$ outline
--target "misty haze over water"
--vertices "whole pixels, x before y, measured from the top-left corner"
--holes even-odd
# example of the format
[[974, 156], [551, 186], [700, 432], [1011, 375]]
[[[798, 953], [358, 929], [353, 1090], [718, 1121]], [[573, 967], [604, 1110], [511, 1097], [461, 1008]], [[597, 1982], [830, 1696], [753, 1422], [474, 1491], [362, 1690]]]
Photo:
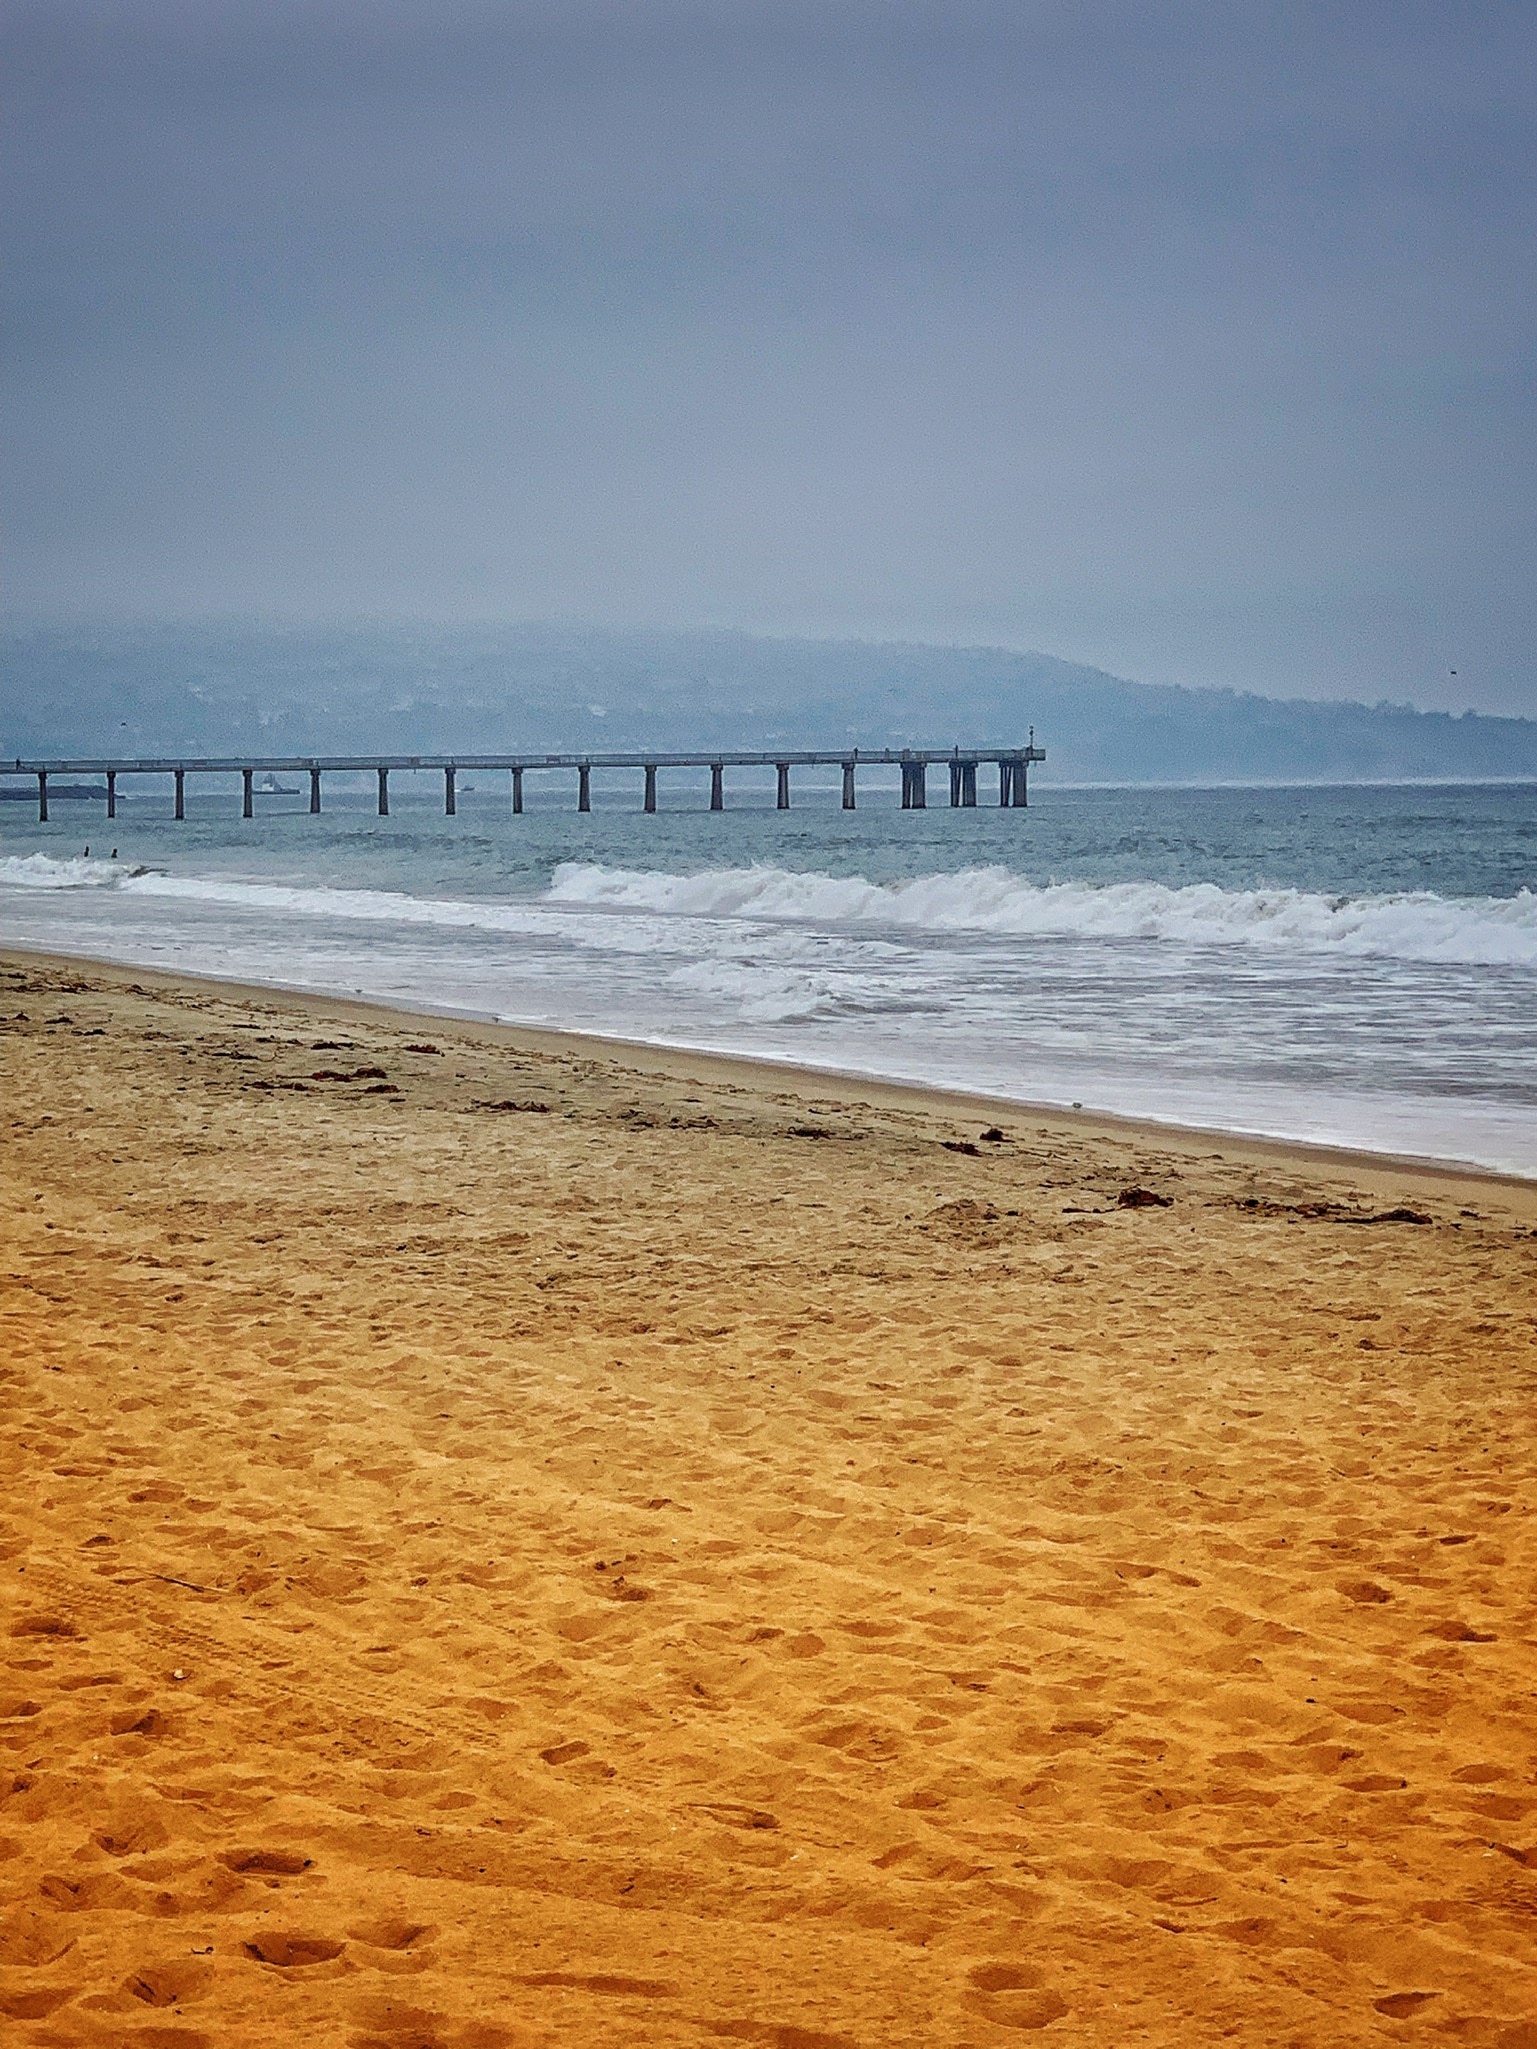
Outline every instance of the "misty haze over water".
[[1021, 744], [1032, 725], [1049, 750], [1042, 781], [1326, 781], [1537, 777], [1537, 721], [1416, 711], [1408, 705], [1276, 701], [1242, 693], [1149, 686], [1041, 655], [998, 649], [772, 639], [741, 634], [632, 632], [550, 627], [197, 625], [13, 630], [2, 648], [8, 685], [0, 718], [0, 757], [320, 752], [337, 754], [666, 749]]

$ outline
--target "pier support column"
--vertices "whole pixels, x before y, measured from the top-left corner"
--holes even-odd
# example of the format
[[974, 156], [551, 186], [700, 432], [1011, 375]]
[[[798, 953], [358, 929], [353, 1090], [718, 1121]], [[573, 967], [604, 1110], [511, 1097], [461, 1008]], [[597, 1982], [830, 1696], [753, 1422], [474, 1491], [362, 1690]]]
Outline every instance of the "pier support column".
[[998, 764], [999, 772], [999, 808], [1008, 808], [1012, 802], [1013, 786], [1012, 763], [1001, 759]]
[[977, 787], [976, 764], [971, 762], [961, 764], [961, 803], [964, 808], [975, 808], [977, 803]]
[[185, 770], [177, 767], [174, 771], [174, 819], [181, 822], [185, 817], [185, 801], [184, 792]]
[[902, 763], [902, 809], [926, 809], [926, 763], [908, 761]]
[[245, 767], [242, 771], [242, 818], [249, 821], [253, 816], [253, 770]]
[[444, 769], [445, 787], [445, 816], [456, 816], [456, 769], [449, 767]]
[[591, 809], [590, 776], [590, 764], [584, 763], [579, 765], [579, 780], [578, 807], [579, 813], [588, 813]]
[[377, 770], [377, 807], [379, 817], [389, 816], [388, 769], [382, 767]]
[[951, 808], [959, 808], [961, 803], [962, 771], [961, 764], [953, 759], [949, 765], [950, 801]]
[[116, 770], [108, 770], [106, 774], [107, 790], [107, 806], [106, 815], [109, 820], [116, 818]]
[[1027, 782], [1027, 763], [1021, 758], [1012, 762], [1013, 780], [1013, 805], [1017, 808], [1024, 808], [1028, 805]]
[[723, 783], [723, 764], [719, 762], [711, 763], [711, 791], [710, 808], [712, 812], [724, 811]]
[[777, 773], [777, 791], [776, 808], [780, 810], [789, 810], [790, 804], [789, 763], [779, 761], [776, 765]]
[[656, 782], [657, 770], [654, 764], [645, 764], [644, 769], [645, 779], [644, 810], [648, 814], [655, 814], [657, 807]]
[[856, 808], [855, 789], [855, 764], [851, 759], [842, 763], [842, 809], [852, 811]]
[[511, 770], [512, 790], [512, 815], [521, 815], [523, 811], [523, 769], [519, 767]]
[[311, 815], [319, 815], [321, 811], [321, 771], [313, 766], [309, 771], [310, 783], [310, 792], [309, 811]]
[[48, 798], [48, 779], [46, 771], [38, 771], [38, 812], [39, 822], [48, 822], [49, 817]]

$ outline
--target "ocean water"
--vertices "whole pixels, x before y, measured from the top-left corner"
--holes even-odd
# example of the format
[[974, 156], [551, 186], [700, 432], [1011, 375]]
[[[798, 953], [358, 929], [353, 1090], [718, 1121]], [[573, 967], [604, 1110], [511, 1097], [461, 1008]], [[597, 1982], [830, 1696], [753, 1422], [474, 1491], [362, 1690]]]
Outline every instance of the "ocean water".
[[237, 779], [193, 781], [185, 823], [170, 820], [169, 787], [135, 779], [110, 826], [100, 802], [58, 800], [46, 827], [24, 803], [0, 804], [0, 927], [12, 942], [74, 954], [665, 1044], [771, 1057], [814, 1068], [935, 1082], [1015, 1099], [1464, 1161], [1537, 1176], [1537, 789], [1532, 786], [1097, 790], [1036, 787], [1028, 811], [934, 809], [901, 813], [893, 780], [870, 771], [853, 814], [840, 810], [833, 776], [800, 773], [789, 813], [774, 810], [771, 782], [742, 771], [728, 781], [728, 810], [710, 815], [702, 778], [663, 773], [661, 811], [642, 814], [637, 774], [594, 775], [595, 811], [578, 816], [566, 776], [528, 777], [529, 810], [511, 817], [506, 776], [472, 772], [461, 780], [457, 818], [441, 815], [441, 777], [392, 775], [392, 817], [375, 817], [371, 781], [328, 776], [322, 817], [307, 816], [307, 792], [259, 797], [254, 821], [240, 820]]

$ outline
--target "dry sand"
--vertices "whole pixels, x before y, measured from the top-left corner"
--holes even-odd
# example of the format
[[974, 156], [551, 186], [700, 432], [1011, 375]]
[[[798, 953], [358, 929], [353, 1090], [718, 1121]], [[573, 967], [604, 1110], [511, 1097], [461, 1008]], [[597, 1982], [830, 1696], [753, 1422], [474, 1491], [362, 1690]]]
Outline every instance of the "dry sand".
[[[0, 2017], [16, 2045], [346, 2044], [369, 2049], [741, 2042], [785, 2049], [1014, 2043], [1537, 2046], [1537, 1650], [1534, 1646], [1537, 1189], [1485, 1178], [1011, 1112], [987, 1143], [985, 1105], [14, 956], [5, 977], [4, 1404], [0, 1430]], [[1173, 1203], [1118, 1209], [1133, 1185]], [[1358, 1221], [1405, 1206], [1431, 1221]]]

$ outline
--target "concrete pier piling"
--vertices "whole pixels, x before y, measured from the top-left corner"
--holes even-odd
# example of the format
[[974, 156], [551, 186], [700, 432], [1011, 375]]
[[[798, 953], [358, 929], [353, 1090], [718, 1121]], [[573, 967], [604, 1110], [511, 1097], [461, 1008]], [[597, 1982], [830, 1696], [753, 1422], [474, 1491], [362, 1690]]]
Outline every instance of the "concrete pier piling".
[[373, 756], [232, 758], [38, 759], [0, 763], [0, 774], [36, 778], [39, 822], [49, 819], [50, 775], [91, 775], [105, 778], [107, 817], [117, 817], [118, 778], [126, 774], [170, 775], [175, 781], [174, 817], [185, 819], [186, 777], [195, 774], [240, 775], [243, 819], [254, 817], [255, 775], [309, 776], [309, 813], [320, 815], [323, 771], [376, 775], [378, 816], [390, 816], [389, 776], [392, 769], [443, 773], [445, 814], [455, 816], [459, 770], [510, 770], [512, 815], [523, 814], [525, 772], [577, 769], [579, 812], [591, 812], [591, 776], [593, 768], [642, 770], [644, 811], [657, 810], [657, 777], [662, 768], [710, 769], [710, 811], [724, 811], [724, 776], [727, 766], [775, 769], [775, 809], [789, 811], [791, 768], [819, 766], [840, 771], [842, 809], [854, 811], [856, 769], [875, 767], [899, 768], [902, 809], [925, 809], [927, 767], [946, 765], [952, 808], [976, 807], [978, 765], [995, 764], [999, 774], [999, 803], [1002, 808], [1026, 808], [1028, 766], [1046, 760], [1045, 751], [1034, 744], [1033, 730], [1028, 745], [1004, 747], [805, 750], [719, 753], [552, 754], [515, 756]]

